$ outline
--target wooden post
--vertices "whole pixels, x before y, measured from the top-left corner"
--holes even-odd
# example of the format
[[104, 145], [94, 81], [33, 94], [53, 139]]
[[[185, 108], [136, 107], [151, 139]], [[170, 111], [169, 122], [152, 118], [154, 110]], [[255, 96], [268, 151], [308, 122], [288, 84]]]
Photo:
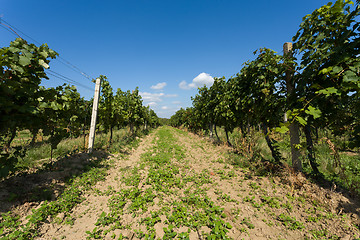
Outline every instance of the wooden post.
[[[297, 171], [302, 171], [302, 165], [300, 157], [300, 149], [297, 147], [300, 146], [299, 127], [298, 123], [294, 121], [293, 120], [289, 127], [290, 137], [291, 152], [292, 160], [292, 164], [293, 168]], [[286, 73], [286, 77], [287, 97], [287, 104], [289, 107], [293, 100], [294, 102], [295, 100], [295, 84], [292, 80], [291, 72], [288, 70]], [[291, 57], [292, 55], [292, 43], [290, 42], [286, 42], [283, 46], [284, 56], [287, 57]]]
[[100, 78], [97, 78], [96, 81], [94, 97], [93, 104], [92, 116], [91, 121], [89, 137], [88, 149], [88, 153], [92, 153], [95, 137], [96, 121], [98, 108], [100, 92], [101, 82]]

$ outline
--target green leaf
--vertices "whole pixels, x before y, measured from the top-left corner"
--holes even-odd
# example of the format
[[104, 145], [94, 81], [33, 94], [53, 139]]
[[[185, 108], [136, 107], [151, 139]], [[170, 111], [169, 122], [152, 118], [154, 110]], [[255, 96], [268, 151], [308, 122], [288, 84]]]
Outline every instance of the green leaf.
[[20, 52], [20, 49], [15, 47], [9, 47], [8, 50], [13, 53]]
[[302, 125], [305, 126], [307, 123], [307, 121], [303, 118], [299, 116], [296, 116], [296, 120]]
[[327, 96], [327, 97], [332, 94], [338, 95], [342, 95], [341, 94], [338, 89], [337, 89], [333, 87], [328, 87], [330, 88], [326, 88], [318, 91], [317, 93], [319, 94], [323, 94]]
[[44, 60], [40, 59], [39, 62], [40, 65], [42, 66], [46, 69], [50, 68], [49, 67], [49, 65], [47, 63], [46, 64]]
[[59, 110], [58, 106], [60, 106], [55, 102], [51, 102], [51, 108], [55, 110]]
[[346, 82], [354, 82], [359, 81], [359, 77], [353, 72], [349, 70], [347, 71], [346, 71], [344, 75], [344, 79], [342, 79]]
[[231, 229], [232, 229], [232, 225], [230, 225], [227, 221], [226, 226], [226, 228]]
[[23, 66], [26, 66], [30, 64], [31, 62], [29, 58], [25, 56], [19, 56], [19, 64]]
[[360, 68], [360, 61], [357, 61], [353, 64], [355, 68]]
[[319, 118], [321, 116], [321, 112], [320, 110], [315, 108], [311, 106], [309, 106], [307, 111], [306, 109], [305, 112], [306, 113], [313, 116], [314, 119]]
[[333, 68], [332, 73], [337, 74], [343, 70], [344, 69], [340, 66], [336, 66], [334, 67]]
[[329, 68], [325, 68], [319, 71], [320, 74], [326, 74], [332, 70], [332, 67], [327, 67]]
[[48, 57], [48, 53], [45, 51], [41, 51], [43, 52], [38, 53], [46, 59]]
[[27, 50], [23, 50], [23, 54], [28, 58], [30, 59], [34, 57], [34, 55], [28, 51]]
[[280, 126], [282, 127], [277, 127], [276, 126], [275, 131], [283, 134], [289, 131], [289, 128], [285, 126]]
[[39, 105], [40, 108], [44, 108], [48, 107], [48, 104], [46, 102], [43, 102], [39, 103]]
[[16, 71], [22, 74], [23, 73], [25, 72], [23, 68], [17, 65], [13, 64], [11, 64], [11, 68]]

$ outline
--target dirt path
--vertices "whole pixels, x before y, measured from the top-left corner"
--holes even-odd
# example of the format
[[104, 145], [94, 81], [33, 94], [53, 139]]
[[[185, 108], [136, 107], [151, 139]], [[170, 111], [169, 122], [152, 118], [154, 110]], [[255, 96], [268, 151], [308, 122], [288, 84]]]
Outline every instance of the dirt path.
[[143, 139], [136, 150], [127, 155], [112, 156], [108, 161], [110, 165], [103, 181], [99, 181], [86, 192], [83, 200], [68, 213], [62, 213], [47, 219], [46, 223], [41, 225], [38, 239], [342, 239], [357, 239], [360, 235], [359, 206], [357, 201], [334, 191], [322, 188], [311, 183], [300, 175], [283, 176], [271, 174], [263, 169], [255, 169], [249, 161], [233, 153], [225, 146], [217, 146], [205, 139], [193, 134], [169, 127], [161, 127]]
[[[93, 188], [94, 191], [89, 192], [85, 197], [85, 200], [72, 211], [71, 217], [74, 221], [69, 224], [61, 224], [53, 223], [44, 225], [41, 230], [41, 237], [38, 239], [52, 239], [56, 238], [71, 239], [86, 239], [88, 235], [85, 231], [90, 231], [94, 229], [98, 216], [104, 211], [109, 211], [107, 204], [111, 195], [103, 195], [97, 193], [105, 192], [109, 190], [114, 192], [121, 190], [121, 182], [118, 180], [122, 178], [122, 172], [128, 169], [132, 169], [139, 164], [141, 155], [152, 145], [151, 142], [154, 138], [154, 134], [150, 134], [143, 139], [137, 149], [133, 151], [130, 155], [124, 158], [115, 155], [112, 159], [112, 163], [111, 167], [108, 171], [105, 181], [98, 182]], [[63, 220], [63, 215], [58, 217]]]

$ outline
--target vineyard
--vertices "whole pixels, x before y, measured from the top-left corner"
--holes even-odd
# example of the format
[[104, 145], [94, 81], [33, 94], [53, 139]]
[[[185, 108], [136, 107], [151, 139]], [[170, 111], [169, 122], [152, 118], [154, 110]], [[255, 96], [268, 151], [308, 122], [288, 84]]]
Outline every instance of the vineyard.
[[[230, 79], [216, 78], [212, 86], [199, 88], [198, 94], [192, 99], [193, 107], [178, 110], [170, 119], [171, 125], [176, 127], [183, 126], [194, 132], [202, 132], [209, 133], [211, 138], [217, 136], [217, 126], [224, 129], [227, 141], [230, 146], [229, 133], [233, 133], [241, 139], [236, 147], [241, 153], [252, 147], [254, 134], [258, 129], [262, 133], [271, 152], [271, 161], [277, 164], [282, 162], [291, 148], [291, 165], [298, 171], [303, 171], [318, 177], [326, 177], [332, 181], [339, 181], [350, 190], [360, 193], [360, 179], [358, 174], [360, 170], [359, 154], [349, 154], [358, 156], [345, 164], [340, 161], [341, 152], [358, 153], [360, 141], [360, 94], [360, 61], [359, 57], [360, 43], [360, 24], [358, 20], [360, 7], [351, 10], [349, 1], [336, 1], [336, 3], [326, 5], [310, 14], [305, 16], [299, 30], [293, 38], [293, 46], [289, 43], [284, 44], [284, 55], [279, 55], [266, 47], [255, 51], [256, 59], [245, 63], [240, 72]], [[330, 164], [320, 162], [318, 149], [322, 147], [327, 144], [333, 156]]]
[[[50, 159], [54, 150], [62, 140], [69, 137], [74, 138], [86, 135], [90, 125], [92, 104], [92, 100], [84, 100], [77, 91], [76, 87], [64, 84], [55, 88], [45, 88], [39, 85], [43, 79], [47, 79], [45, 69], [49, 68], [50, 59], [55, 58], [58, 54], [44, 45], [37, 47], [33, 44], [28, 44], [25, 40], [18, 38], [7, 47], [0, 50], [2, 65], [1, 79], [0, 124], [0, 141], [2, 148], [0, 159], [0, 179], [15, 171], [17, 162], [26, 155], [28, 147], [18, 146], [12, 146], [13, 141], [18, 133], [24, 130], [30, 131], [32, 138], [29, 147], [33, 146], [40, 131], [43, 137], [47, 137], [47, 140], [51, 147]], [[142, 126], [149, 127], [155, 127], [160, 123], [154, 111], [143, 105], [137, 87], [133, 92], [117, 89], [115, 95], [105, 75], [100, 77], [102, 84], [100, 106], [98, 113], [98, 123], [97, 130], [105, 132], [110, 132], [109, 145], [112, 141], [113, 129], [129, 126], [132, 134]]]
[[255, 59], [244, 63], [240, 71], [230, 78], [216, 78], [211, 86], [204, 85], [192, 99], [192, 107], [178, 110], [169, 120], [160, 119], [154, 111], [144, 104], [138, 88], [132, 90], [113, 89], [105, 75], [99, 75], [101, 84], [94, 151], [87, 153], [93, 99], [85, 100], [74, 86], [66, 84], [53, 88], [46, 88], [41, 85], [48, 77], [51, 61], [60, 55], [45, 44], [38, 46], [19, 38], [0, 50], [1, 73], [0, 78], [0, 239], [342, 239], [360, 239], [360, 24], [359, 19], [360, 5], [347, 0], [339, 0], [324, 6], [305, 16], [291, 43], [285, 43], [282, 55], [265, 47], [254, 52]]

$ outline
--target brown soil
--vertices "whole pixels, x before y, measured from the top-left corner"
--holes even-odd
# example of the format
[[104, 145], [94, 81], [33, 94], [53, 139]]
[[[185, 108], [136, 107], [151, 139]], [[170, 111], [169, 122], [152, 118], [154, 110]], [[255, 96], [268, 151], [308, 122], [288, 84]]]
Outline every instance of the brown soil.
[[[95, 226], [98, 216], [104, 211], [108, 211], [107, 204], [110, 196], [100, 196], [92, 192], [87, 194], [85, 201], [77, 206], [72, 212], [72, 216], [75, 220], [73, 225], [56, 224], [56, 223], [44, 225], [41, 230], [41, 239], [52, 239], [56, 236], [63, 236], [67, 239], [86, 239], [87, 236], [86, 231], [91, 231]], [[95, 189], [102, 192], [111, 188], [115, 191], [119, 191], [121, 188], [121, 184], [119, 180], [122, 176], [122, 169], [130, 169], [139, 164], [140, 157], [151, 144], [153, 133], [142, 140], [139, 147], [135, 150], [126, 158], [119, 158], [115, 154], [112, 158], [116, 159], [112, 167], [108, 170], [108, 174], [105, 181], [101, 182], [94, 186]], [[130, 217], [127, 221], [132, 221]], [[126, 235], [130, 235], [129, 231]], [[114, 234], [117, 234], [116, 230]]]
[[[234, 239], [304, 239], [310, 235], [305, 232], [314, 231], [327, 231], [327, 236], [334, 236], [334, 239], [353, 239], [360, 236], [359, 226], [360, 222], [360, 208], [359, 199], [355, 199], [349, 196], [346, 193], [336, 192], [336, 185], [329, 189], [326, 189], [311, 182], [301, 174], [295, 174], [290, 168], [286, 168], [275, 174], [270, 174], [269, 177], [255, 176], [250, 172], [245, 169], [238, 168], [221, 160], [226, 158], [225, 153], [232, 150], [225, 146], [215, 147], [210, 141], [189, 132], [189, 137], [180, 136], [179, 139], [182, 145], [187, 149], [194, 170], [201, 171], [208, 168], [211, 177], [214, 181], [213, 186], [207, 193], [214, 201], [222, 206], [229, 219], [234, 227], [228, 235]], [[293, 201], [293, 206], [292, 210], [281, 207], [272, 208], [268, 206], [265, 210], [258, 209], [249, 202], [243, 202], [246, 196], [254, 197], [254, 203], [261, 203], [263, 196], [271, 197], [285, 203], [297, 198], [303, 199], [304, 203]], [[287, 229], [284, 225], [279, 223], [277, 217], [281, 214], [286, 214], [303, 223], [306, 231], [300, 230], [296, 231]], [[328, 213], [328, 219], [319, 219], [314, 222], [310, 220], [312, 216], [306, 212], [317, 211], [319, 216]], [[228, 194], [235, 202], [227, 202], [219, 201], [217, 191]], [[244, 232], [244, 226], [240, 221], [246, 218], [250, 219], [255, 228]], [[230, 179], [222, 179], [221, 175], [225, 168], [225, 172], [235, 171], [235, 176]], [[326, 238], [309, 238], [312, 239], [328, 239]], [[254, 188], [250, 186], [259, 186]], [[238, 213], [235, 215], [231, 213]]]

